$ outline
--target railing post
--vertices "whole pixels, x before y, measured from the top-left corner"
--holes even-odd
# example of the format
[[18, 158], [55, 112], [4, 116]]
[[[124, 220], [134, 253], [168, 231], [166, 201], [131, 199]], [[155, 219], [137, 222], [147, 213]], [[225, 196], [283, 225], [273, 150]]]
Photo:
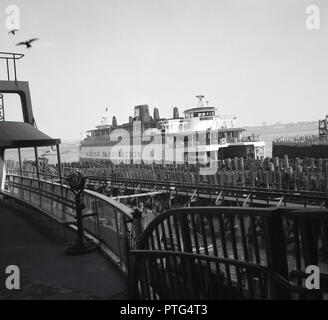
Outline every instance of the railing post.
[[325, 185], [324, 189], [326, 201], [325, 205], [326, 209], [328, 205], [327, 199], [328, 201], [328, 175], [327, 177], [328, 173], [328, 163], [326, 159], [325, 164], [325, 175], [324, 179]]
[[14, 70], [14, 74], [15, 82], [17, 82], [17, 78], [16, 63], [16, 57], [14, 52], [13, 54], [13, 60]]
[[18, 148], [18, 153], [19, 163], [20, 177], [22, 177], [22, 167], [21, 154], [21, 150], [22, 149]]
[[[183, 252], [186, 252], [193, 253], [193, 249], [192, 245], [189, 225], [187, 216], [188, 215], [183, 213], [178, 215], [178, 220], [180, 224], [181, 228], [181, 232], [183, 247]], [[190, 260], [188, 259], [185, 263], [184, 267], [188, 281], [189, 287], [190, 292], [191, 290], [190, 297], [188, 298], [195, 299], [199, 296], [199, 293], [197, 289], [193, 280], [193, 278], [195, 274], [195, 267], [194, 263]], [[180, 241], [180, 239], [177, 240]]]
[[[40, 172], [39, 165], [38, 148], [36, 147], [34, 147], [35, 156], [36, 164], [37, 177], [38, 183], [38, 188], [41, 189]], [[40, 209], [42, 206], [42, 196], [40, 191], [39, 195], [40, 205]]]
[[3, 190], [4, 188], [6, 175], [5, 162], [4, 156], [5, 151], [4, 149], [0, 149], [0, 190]]
[[133, 211], [133, 228], [135, 236], [135, 245], [137, 246], [139, 242], [141, 236], [144, 230], [142, 218], [142, 211], [137, 208]]
[[61, 187], [63, 184], [62, 178], [61, 161], [60, 148], [59, 144], [56, 144], [57, 155], [58, 169], [59, 179]]
[[[289, 280], [288, 266], [286, 245], [284, 229], [282, 218], [282, 215], [280, 209], [276, 209], [271, 212], [271, 216], [265, 219], [264, 228], [267, 261], [267, 265], [270, 270], [278, 274], [287, 280]], [[285, 300], [291, 298], [291, 293], [285, 288], [277, 284], [271, 283], [270, 286], [272, 299], [280, 299]]]
[[7, 71], [7, 78], [9, 82], [10, 80], [10, 76], [9, 65], [9, 61], [7, 57], [6, 61]]
[[35, 157], [36, 164], [37, 178], [38, 182], [40, 182], [40, 177], [39, 164], [38, 149], [37, 147], [34, 147]]
[[[301, 244], [303, 251], [303, 256], [305, 268], [310, 265], [319, 266], [319, 258], [318, 254], [319, 250], [318, 246], [319, 236], [321, 229], [321, 225], [320, 220], [311, 220], [306, 218], [304, 219], [300, 219], [299, 224], [300, 226]], [[319, 290], [312, 290], [310, 295], [311, 299], [319, 300], [323, 299], [322, 292]]]

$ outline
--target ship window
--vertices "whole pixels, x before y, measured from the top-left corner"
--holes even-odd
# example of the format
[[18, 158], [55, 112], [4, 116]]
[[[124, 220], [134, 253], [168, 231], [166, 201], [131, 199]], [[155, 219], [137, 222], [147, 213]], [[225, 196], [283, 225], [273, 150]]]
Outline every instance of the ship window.
[[210, 139], [210, 132], [206, 132], [206, 144], [209, 145], [211, 140]]
[[185, 136], [184, 139], [184, 146], [187, 147], [188, 145], [188, 136]]

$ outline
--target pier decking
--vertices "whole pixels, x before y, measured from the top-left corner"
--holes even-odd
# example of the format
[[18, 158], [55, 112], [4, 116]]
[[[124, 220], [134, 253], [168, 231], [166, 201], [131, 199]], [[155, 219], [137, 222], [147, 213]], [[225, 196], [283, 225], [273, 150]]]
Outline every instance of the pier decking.
[[[0, 299], [13, 299], [72, 300], [81, 299], [85, 300], [96, 299], [126, 299], [126, 282], [124, 277], [108, 259], [99, 251], [77, 256], [70, 256], [65, 253], [69, 241], [74, 241], [75, 235], [67, 227], [50, 220], [45, 216], [25, 208], [21, 210], [15, 210], [7, 207], [0, 203], [0, 290]], [[6, 274], [5, 270], [8, 265], [17, 265], [20, 269], [20, 275], [21, 279], [20, 290], [6, 290], [5, 285]]]

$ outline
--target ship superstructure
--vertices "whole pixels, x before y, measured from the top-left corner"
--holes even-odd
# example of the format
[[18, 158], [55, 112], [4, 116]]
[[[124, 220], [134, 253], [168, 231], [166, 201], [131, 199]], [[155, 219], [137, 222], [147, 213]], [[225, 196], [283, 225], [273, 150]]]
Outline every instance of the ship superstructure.
[[236, 116], [220, 116], [215, 107], [209, 106], [208, 102], [203, 102], [204, 96], [199, 95], [197, 106], [184, 111], [181, 118], [177, 106], [173, 110], [173, 119], [160, 119], [158, 108], [154, 108], [153, 118], [150, 114], [148, 105], [134, 106], [134, 117], [130, 117], [128, 123], [118, 125], [114, 116], [111, 124], [106, 124], [105, 115], [101, 124], [92, 130], [87, 131], [87, 135], [80, 145], [80, 160], [85, 161], [98, 159], [116, 161], [125, 163], [140, 162], [174, 162], [181, 163], [214, 160], [236, 157], [246, 157], [259, 158], [264, 156], [265, 143], [256, 136], [245, 133], [245, 129], [236, 126]]

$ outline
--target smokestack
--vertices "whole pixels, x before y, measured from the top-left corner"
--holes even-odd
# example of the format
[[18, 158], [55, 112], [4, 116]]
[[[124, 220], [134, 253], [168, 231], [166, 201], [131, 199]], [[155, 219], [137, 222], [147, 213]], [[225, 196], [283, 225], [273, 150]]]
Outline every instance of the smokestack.
[[112, 126], [115, 127], [117, 126], [117, 120], [115, 116], [113, 116], [112, 121]]
[[154, 108], [153, 112], [153, 116], [154, 120], [159, 120], [160, 118], [159, 114], [159, 110], [156, 108]]
[[177, 107], [174, 107], [173, 112], [173, 117], [174, 119], [178, 119], [179, 117], [179, 111]]
[[149, 108], [148, 105], [137, 105], [139, 106], [135, 106], [135, 117], [139, 120], [143, 122], [149, 122], [150, 120]]

